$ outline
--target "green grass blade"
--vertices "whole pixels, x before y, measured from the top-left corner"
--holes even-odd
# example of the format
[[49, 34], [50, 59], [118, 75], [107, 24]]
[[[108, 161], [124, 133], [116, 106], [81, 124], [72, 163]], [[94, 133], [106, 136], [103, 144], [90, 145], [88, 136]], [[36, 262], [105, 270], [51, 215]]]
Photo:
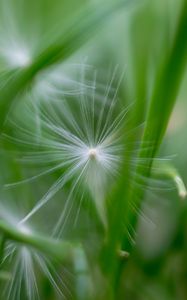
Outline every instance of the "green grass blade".
[[[146, 159], [146, 164], [142, 167], [141, 165], [137, 166], [135, 180], [138, 180], [140, 174], [145, 178], [150, 176], [152, 163], [162, 141], [173, 108], [176, 100], [184, 70], [186, 61], [187, 49], [187, 41], [186, 37], [187, 29], [187, 2], [184, 1], [175, 36], [171, 50], [165, 61], [163, 63], [159, 72], [154, 89], [146, 121], [146, 123], [139, 154], [139, 158]], [[138, 218], [136, 212], [132, 209], [131, 205], [139, 209], [143, 200], [144, 194], [144, 189], [141, 188], [141, 184], [146, 185], [148, 181], [140, 182], [140, 187], [130, 185], [129, 175], [130, 173], [129, 165], [127, 163], [127, 167], [124, 172], [118, 187], [113, 196], [108, 198], [112, 201], [113, 199], [113, 205], [111, 209], [114, 213], [109, 214], [109, 228], [108, 239], [104, 249], [102, 257], [104, 271], [108, 274], [115, 291], [119, 283], [121, 268], [121, 264], [119, 259], [116, 254], [117, 251], [120, 246], [125, 250], [129, 252], [132, 250], [132, 243], [126, 233], [124, 239], [124, 228], [130, 224], [132, 230], [130, 233], [133, 240]], [[145, 147], [149, 144], [152, 143], [152, 147]], [[109, 260], [111, 264], [107, 264]], [[128, 182], [123, 182], [127, 179]]]
[[21, 230], [21, 229], [13, 227], [1, 220], [0, 223], [0, 231], [2, 232], [4, 240], [10, 240], [27, 245], [28, 246], [33, 247], [42, 252], [60, 260], [65, 260], [69, 257], [71, 256], [72, 250], [72, 245], [68, 242], [61, 241], [50, 238], [45, 237], [37, 234], [31, 233], [26, 233]]
[[[187, 3], [185, 0], [182, 7], [177, 30], [171, 50], [160, 70], [158, 75], [148, 113], [141, 147], [139, 155], [139, 159], [146, 159], [146, 166], [138, 166], [136, 172], [137, 176], [142, 175], [146, 178], [150, 176], [151, 169], [153, 161], [165, 134], [169, 120], [171, 114], [177, 99], [177, 96], [187, 60], [187, 38], [186, 40], [187, 32]], [[143, 189], [138, 188], [133, 191], [133, 195], [138, 195], [132, 199], [136, 207], [140, 207], [144, 194]], [[154, 145], [152, 147], [146, 148], [147, 143]], [[135, 216], [134, 227], [138, 219]], [[145, 182], [139, 182], [145, 185], [146, 183], [146, 179]]]

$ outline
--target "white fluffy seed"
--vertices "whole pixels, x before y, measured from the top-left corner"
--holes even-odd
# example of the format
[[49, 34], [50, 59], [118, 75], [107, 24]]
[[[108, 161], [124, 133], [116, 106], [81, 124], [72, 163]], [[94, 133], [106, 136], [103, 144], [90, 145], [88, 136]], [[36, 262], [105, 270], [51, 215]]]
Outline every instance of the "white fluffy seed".
[[95, 148], [90, 148], [88, 152], [89, 158], [92, 159], [96, 159], [98, 155], [98, 150]]

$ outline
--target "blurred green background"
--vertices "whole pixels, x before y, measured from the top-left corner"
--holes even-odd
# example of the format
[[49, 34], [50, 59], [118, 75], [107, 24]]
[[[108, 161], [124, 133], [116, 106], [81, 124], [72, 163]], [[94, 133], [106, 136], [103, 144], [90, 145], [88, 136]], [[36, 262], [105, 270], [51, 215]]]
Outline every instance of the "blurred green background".
[[[180, 15], [183, 0], [128, 0], [122, 9], [110, 13], [110, 17], [98, 28], [95, 20], [96, 32], [90, 31], [84, 41], [79, 46], [79, 38], [75, 39], [69, 55], [55, 64], [54, 68], [60, 67], [60, 71], [79, 82], [79, 75], [78, 66], [72, 71], [68, 69], [68, 65], [78, 64], [87, 64], [97, 71], [100, 82], [105, 85], [116, 67], [114, 88], [116, 88], [121, 77], [124, 73], [118, 93], [122, 107], [133, 106], [128, 115], [132, 128], [140, 128], [132, 133], [133, 139], [139, 143], [145, 123], [151, 97], [155, 84], [157, 72], [169, 54]], [[118, 293], [115, 299], [136, 300], [187, 300], [187, 200], [180, 198], [172, 180], [152, 188], [147, 188], [141, 214], [139, 215], [136, 236], [136, 244], [121, 273]], [[31, 1], [17, 0], [0, 0], [0, 55], [1, 89], [28, 64], [35, 62], [42, 52], [54, 45], [62, 36], [71, 37], [71, 31], [66, 31], [70, 23], [78, 27], [86, 18], [90, 19], [93, 13], [99, 18], [100, 13], [111, 1], [105, 0], [71, 0], [67, 1], [53, 0], [35, 0]], [[53, 267], [71, 291], [72, 295], [64, 289], [66, 299], [104, 299], [109, 300], [104, 292], [107, 279], [100, 272], [94, 261], [94, 253], [100, 246], [103, 235], [103, 228], [93, 204], [88, 209], [86, 205], [81, 212], [76, 226], [72, 225], [79, 205], [75, 203], [75, 207], [69, 220], [63, 237], [83, 244], [86, 250], [84, 254], [75, 246], [74, 261], [64, 263], [63, 267], [54, 261]], [[4, 188], [5, 184], [25, 179], [29, 175], [35, 174], [36, 166], [26, 167], [21, 165], [16, 159], [21, 151], [20, 146], [12, 144], [3, 137], [1, 141], [1, 212], [5, 207], [17, 216], [22, 217], [44, 193], [58, 175], [58, 173], [9, 189]], [[180, 85], [176, 104], [170, 119], [162, 145], [157, 156], [161, 158], [168, 158], [178, 171], [185, 184], [187, 180], [187, 136], [186, 132], [187, 124], [187, 74], [186, 69]], [[54, 196], [54, 201], [39, 214], [34, 217], [32, 225], [36, 230], [47, 235], [53, 226], [57, 214], [64, 202], [59, 202], [66, 192]], [[39, 299], [51, 300], [62, 299], [52, 288], [49, 278], [39, 273], [37, 280], [40, 292]], [[1, 281], [0, 298], [6, 300], [10, 299], [25, 300], [29, 297], [22, 290], [20, 298], [13, 293], [8, 299], [4, 291], [8, 280], [5, 271], [7, 266], [3, 267], [1, 273]], [[20, 118], [25, 122], [23, 101], [18, 101], [9, 114], [9, 119]], [[18, 94], [18, 98], [27, 100], [36, 83], [46, 76], [41, 73], [33, 81], [29, 81], [29, 86], [22, 94]], [[7, 122], [4, 127], [3, 132], [10, 135], [16, 135], [16, 129]], [[86, 82], [93, 79], [91, 68]], [[187, 27], [186, 34], [183, 38], [187, 40]], [[170, 89], [169, 82], [165, 89]], [[113, 5], [118, 1], [113, 0]], [[33, 300], [38, 299], [33, 295]]]

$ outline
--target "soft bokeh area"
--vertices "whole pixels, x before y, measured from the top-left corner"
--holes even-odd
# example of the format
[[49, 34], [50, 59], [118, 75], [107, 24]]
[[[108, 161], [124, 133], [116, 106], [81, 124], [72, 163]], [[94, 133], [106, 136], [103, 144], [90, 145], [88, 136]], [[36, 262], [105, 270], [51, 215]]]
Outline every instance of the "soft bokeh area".
[[0, 300], [75, 300], [187, 300], [187, 102], [187, 55], [187, 9], [186, 0], [52, 0], [0, 0], [0, 166]]

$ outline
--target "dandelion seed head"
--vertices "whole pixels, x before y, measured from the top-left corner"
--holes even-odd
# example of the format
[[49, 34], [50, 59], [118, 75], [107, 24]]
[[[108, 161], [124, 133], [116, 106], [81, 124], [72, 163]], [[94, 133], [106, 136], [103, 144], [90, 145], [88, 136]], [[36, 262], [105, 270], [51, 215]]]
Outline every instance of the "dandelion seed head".
[[[85, 83], [85, 74], [81, 74], [81, 80], [77, 86], [79, 91], [77, 95], [74, 94], [75, 90], [71, 93], [64, 95], [63, 85], [60, 87], [58, 80], [50, 81], [50, 88], [56, 88], [58, 84], [58, 91], [52, 99], [56, 101], [42, 101], [39, 103], [36, 98], [37, 94], [33, 93], [34, 99], [30, 102], [30, 106], [26, 106], [26, 113], [23, 115], [28, 116], [26, 123], [26, 127], [24, 118], [17, 123], [14, 122], [14, 127], [19, 130], [18, 142], [22, 142], [27, 146], [32, 145], [33, 153], [25, 154], [23, 160], [26, 163], [35, 163], [39, 166], [45, 166], [45, 170], [32, 177], [31, 180], [50, 174], [58, 170], [60, 176], [22, 221], [22, 225], [54, 197], [54, 195], [70, 184], [70, 188], [62, 218], [67, 219], [67, 211], [73, 198], [81, 187], [83, 194], [88, 192], [95, 203], [99, 213], [103, 208], [104, 199], [108, 190], [108, 186], [113, 182], [117, 176], [123, 149], [122, 136], [122, 127], [128, 108], [121, 109], [120, 105], [116, 96], [119, 86], [112, 88], [115, 72], [107, 85], [97, 84], [94, 73], [94, 79], [91, 86], [91, 81]], [[48, 98], [44, 92], [44, 100]], [[64, 76], [60, 82], [64, 82]], [[100, 214], [104, 215], [104, 211]], [[46, 167], [50, 164], [49, 168]]]
[[[13, 242], [7, 242], [4, 255], [3, 263], [6, 262], [10, 265], [12, 272], [11, 280], [7, 283], [4, 289], [4, 294], [6, 295], [6, 299], [16, 300], [22, 299], [22, 293], [27, 295], [28, 300], [40, 300], [40, 292], [38, 288], [37, 281], [37, 275], [38, 271], [42, 272], [44, 276], [48, 279], [51, 284], [56, 291], [61, 297], [61, 299], [66, 299], [64, 292], [70, 294], [69, 289], [59, 276], [54, 267], [46, 255], [42, 254], [35, 249], [23, 244], [18, 244]], [[35, 269], [35, 264], [40, 268]]]
[[99, 154], [98, 151], [98, 149], [96, 148], [90, 148], [88, 151], [88, 155], [90, 159], [97, 159]]
[[70, 294], [69, 287], [66, 287], [66, 277], [59, 278], [59, 274], [55, 269], [47, 254], [43, 253], [33, 246], [30, 246], [27, 242], [26, 237], [30, 235], [34, 238], [34, 231], [32, 226], [21, 222], [21, 218], [23, 217], [20, 207], [15, 199], [10, 197], [1, 197], [3, 195], [0, 195], [0, 219], [2, 219], [5, 224], [14, 231], [14, 228], [22, 237], [22, 241], [19, 243], [10, 237], [6, 241], [1, 264], [8, 269], [11, 275], [10, 279], [8, 280], [3, 289], [3, 294], [7, 300], [19, 300], [23, 299], [34, 300], [38, 300], [41, 298], [37, 280], [38, 272], [41, 272], [41, 275], [45, 276], [59, 295], [61, 296], [60, 299], [66, 299], [65, 294]]

